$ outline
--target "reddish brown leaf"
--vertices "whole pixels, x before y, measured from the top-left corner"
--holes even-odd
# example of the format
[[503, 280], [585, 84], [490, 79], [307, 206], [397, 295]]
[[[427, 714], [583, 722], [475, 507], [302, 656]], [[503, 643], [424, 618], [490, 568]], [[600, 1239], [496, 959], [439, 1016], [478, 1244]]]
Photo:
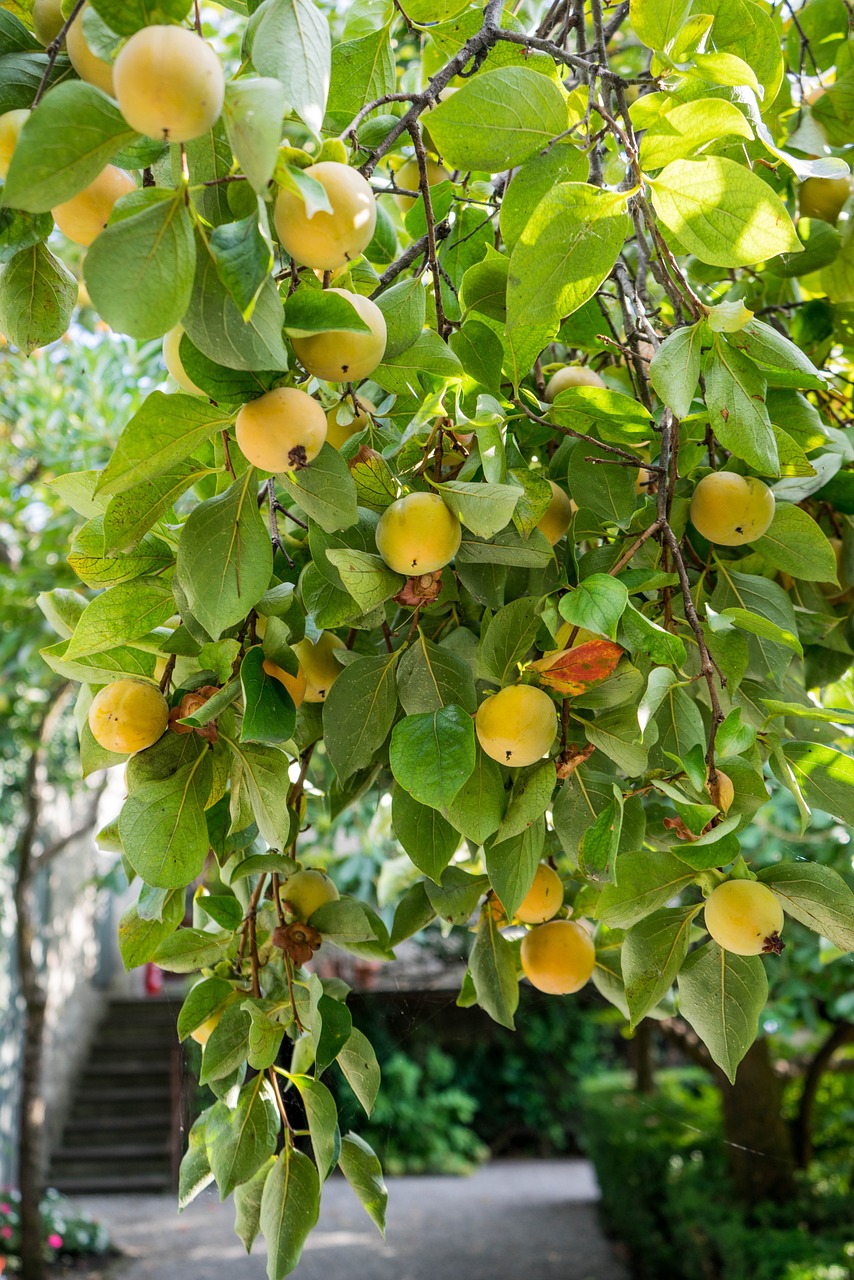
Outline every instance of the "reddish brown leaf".
[[614, 670], [623, 654], [623, 650], [613, 642], [603, 639], [597, 639], [557, 653], [531, 664], [539, 674], [541, 684], [566, 695], [581, 695], [587, 687], [608, 677]]
[[442, 569], [434, 572], [408, 578], [403, 588], [394, 598], [396, 602], [409, 607], [418, 607], [435, 601], [441, 592], [442, 582]]

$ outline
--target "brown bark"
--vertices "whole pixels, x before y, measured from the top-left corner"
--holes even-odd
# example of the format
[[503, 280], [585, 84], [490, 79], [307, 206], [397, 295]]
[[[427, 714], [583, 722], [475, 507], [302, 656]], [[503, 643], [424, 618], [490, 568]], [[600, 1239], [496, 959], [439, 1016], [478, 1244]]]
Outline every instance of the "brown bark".
[[780, 1203], [791, 1199], [795, 1196], [794, 1161], [789, 1132], [781, 1113], [782, 1083], [774, 1071], [767, 1040], [760, 1038], [751, 1047], [739, 1066], [735, 1084], [719, 1078], [723, 1108], [723, 1126], [731, 1175], [740, 1200], [750, 1207], [768, 1199]]
[[804, 1074], [798, 1110], [792, 1126], [792, 1139], [795, 1160], [799, 1168], [806, 1168], [812, 1159], [813, 1151], [812, 1135], [814, 1106], [819, 1085], [824, 1074], [829, 1069], [836, 1051], [844, 1045], [854, 1041], [854, 1024], [844, 1022], [835, 1024], [810, 1061]]

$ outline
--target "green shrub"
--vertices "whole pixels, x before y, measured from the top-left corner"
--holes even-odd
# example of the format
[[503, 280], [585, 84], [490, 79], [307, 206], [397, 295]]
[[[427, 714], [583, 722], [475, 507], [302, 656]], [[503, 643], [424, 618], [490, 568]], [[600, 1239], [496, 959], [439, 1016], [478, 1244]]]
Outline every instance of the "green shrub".
[[[48, 1189], [41, 1204], [43, 1251], [46, 1260], [73, 1259], [109, 1253], [112, 1248], [107, 1230], [101, 1223], [79, 1210], [56, 1190]], [[0, 1273], [4, 1269], [13, 1274], [20, 1270], [20, 1193], [16, 1188], [0, 1189]]]

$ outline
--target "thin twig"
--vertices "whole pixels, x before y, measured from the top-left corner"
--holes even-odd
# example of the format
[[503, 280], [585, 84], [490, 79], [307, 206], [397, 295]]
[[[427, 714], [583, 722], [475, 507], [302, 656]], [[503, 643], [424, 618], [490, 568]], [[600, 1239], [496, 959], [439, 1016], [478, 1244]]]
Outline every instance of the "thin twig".
[[45, 91], [57, 58], [71, 26], [83, 8], [87, 0], [76, 0], [73, 8], [57, 34], [45, 50], [48, 62], [32, 102], [33, 109], [38, 105]]

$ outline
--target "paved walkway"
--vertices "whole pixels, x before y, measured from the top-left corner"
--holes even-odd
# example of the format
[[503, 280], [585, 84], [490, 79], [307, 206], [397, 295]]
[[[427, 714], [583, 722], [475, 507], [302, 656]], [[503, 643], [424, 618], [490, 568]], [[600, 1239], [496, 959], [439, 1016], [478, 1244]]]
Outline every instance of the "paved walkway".
[[[626, 1280], [627, 1273], [601, 1234], [596, 1209], [597, 1190], [589, 1164], [580, 1160], [498, 1161], [467, 1178], [417, 1177], [389, 1179], [388, 1237], [384, 1243], [344, 1180], [335, 1176], [325, 1187], [320, 1222], [307, 1243], [295, 1280], [528, 1280]], [[171, 1275], [187, 1280], [265, 1280], [264, 1242], [259, 1238], [249, 1259], [233, 1231], [232, 1203], [220, 1205], [213, 1190], [206, 1191], [179, 1217], [172, 1196], [82, 1197], [82, 1205], [107, 1224], [117, 1245], [128, 1255], [110, 1274], [120, 1280], [164, 1280]]]

